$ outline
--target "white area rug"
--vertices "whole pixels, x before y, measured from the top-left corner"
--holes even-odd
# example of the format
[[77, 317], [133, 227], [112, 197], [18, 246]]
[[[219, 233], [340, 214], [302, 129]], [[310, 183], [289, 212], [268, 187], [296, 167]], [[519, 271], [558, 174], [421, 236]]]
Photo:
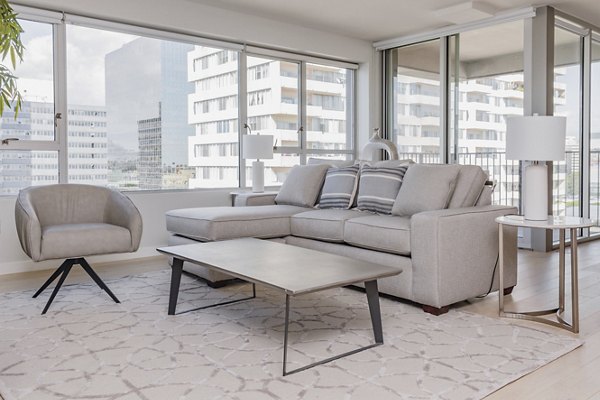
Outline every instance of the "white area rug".
[[[576, 348], [582, 343], [574, 337], [550, 332], [536, 324], [512, 325], [503, 320], [454, 311], [439, 317], [432, 316], [413, 306], [381, 298], [385, 344], [381, 346], [285, 378], [281, 376], [284, 303], [284, 295], [258, 287], [258, 297], [253, 300], [176, 316], [167, 316], [169, 271], [129, 277], [107, 283], [123, 303], [117, 304], [93, 284], [63, 287], [46, 317], [39, 314], [50, 292], [34, 301], [28, 291], [0, 295], [0, 391], [6, 400], [91, 399], [147, 400], [214, 399], [478, 399]], [[350, 289], [335, 289], [292, 299], [291, 350], [288, 355], [290, 369], [369, 343], [373, 338], [365, 294]], [[204, 301], [216, 301], [248, 291], [248, 284], [214, 290], [184, 275], [178, 310], [200, 305]]]

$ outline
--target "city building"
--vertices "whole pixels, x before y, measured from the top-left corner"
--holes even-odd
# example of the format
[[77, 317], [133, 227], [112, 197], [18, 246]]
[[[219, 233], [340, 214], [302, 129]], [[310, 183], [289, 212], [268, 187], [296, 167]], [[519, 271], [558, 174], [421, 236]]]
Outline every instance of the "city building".
[[137, 154], [137, 170], [135, 174], [130, 171], [126, 173], [131, 179], [123, 179], [124, 171], [129, 168], [129, 160], [123, 160], [108, 154], [111, 165], [111, 173], [119, 176], [109, 177], [112, 182], [132, 188], [154, 189], [184, 188], [188, 186], [166, 186], [163, 182], [163, 175], [170, 185], [180, 181], [165, 176], [187, 167], [187, 137], [194, 133], [194, 128], [187, 123], [187, 95], [193, 92], [193, 84], [187, 81], [187, 53], [195, 47], [188, 44], [142, 37], [133, 37], [133, 39], [105, 56], [105, 85], [108, 134], [108, 139], [129, 152]]
[[[69, 181], [73, 183], [107, 185], [108, 179], [106, 110], [102, 107], [79, 105], [68, 105], [66, 118], [68, 123], [67, 134]], [[23, 80], [20, 84], [23, 89], [24, 101], [16, 119], [13, 110], [5, 110], [0, 121], [0, 133], [2, 137], [21, 140], [52, 141], [55, 135], [55, 115], [51, 81]], [[23, 187], [58, 183], [58, 153], [54, 151], [13, 150], [0, 152], [0, 195], [14, 195]]]
[[[279, 148], [300, 149], [299, 140], [306, 140], [306, 149], [325, 150], [345, 150], [349, 143], [348, 135], [351, 130], [348, 113], [353, 105], [347, 103], [347, 81], [349, 72], [343, 68], [307, 63], [307, 126], [300, 129], [299, 120], [299, 64], [290, 62], [258, 57], [247, 57], [247, 83], [247, 123], [253, 133], [274, 135], [274, 146]], [[195, 135], [188, 138], [189, 165], [196, 168], [195, 178], [190, 180], [189, 187], [236, 187], [239, 180], [238, 172], [239, 156], [238, 133], [241, 125], [238, 121], [238, 55], [236, 51], [197, 46], [188, 56], [189, 81], [194, 83], [195, 91], [189, 96], [188, 111], [190, 124], [195, 127]], [[276, 152], [272, 160], [265, 160], [265, 184], [270, 185], [281, 184], [290, 168], [300, 162], [300, 157], [292, 151], [284, 153]], [[246, 175], [248, 185], [251, 174], [248, 168]]]

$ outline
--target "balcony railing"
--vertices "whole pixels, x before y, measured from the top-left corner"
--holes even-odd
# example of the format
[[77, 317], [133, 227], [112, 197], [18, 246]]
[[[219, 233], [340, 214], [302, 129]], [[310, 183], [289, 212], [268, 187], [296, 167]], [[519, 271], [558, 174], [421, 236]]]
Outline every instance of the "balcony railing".
[[[520, 183], [519, 162], [515, 160], [506, 160], [505, 152], [474, 152], [472, 153], [458, 153], [457, 158], [458, 164], [480, 166], [496, 184], [492, 200], [494, 204], [512, 205], [519, 207]], [[580, 209], [583, 205], [580, 190], [580, 160], [578, 151], [566, 151], [565, 160], [553, 163], [553, 209], [555, 215], [570, 216], [580, 216]], [[590, 218], [598, 220], [600, 216], [600, 150], [592, 150], [590, 154], [590, 185], [589, 189], [590, 197]], [[439, 153], [425, 153], [406, 152], [398, 154], [400, 159], [410, 159], [418, 163], [440, 163], [441, 159]]]

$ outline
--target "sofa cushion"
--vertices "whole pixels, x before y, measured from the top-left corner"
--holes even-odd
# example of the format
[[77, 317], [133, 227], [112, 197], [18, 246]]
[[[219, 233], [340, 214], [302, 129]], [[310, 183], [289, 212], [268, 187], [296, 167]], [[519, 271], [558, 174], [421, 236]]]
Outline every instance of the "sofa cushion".
[[344, 224], [346, 220], [360, 216], [365, 215], [366, 213], [354, 210], [332, 209], [314, 210], [296, 214], [291, 217], [291, 234], [296, 236], [326, 241], [333, 242], [344, 242]]
[[329, 168], [326, 175], [325, 182], [322, 189], [319, 201], [319, 208], [324, 209], [349, 209], [353, 204], [358, 185], [358, 175], [360, 167], [358, 164], [352, 166], [335, 168], [336, 167]]
[[286, 236], [290, 234], [290, 216], [307, 210], [306, 208], [282, 205], [272, 205], [270, 206], [223, 207], [210, 207], [179, 209], [168, 211], [166, 215], [167, 230], [172, 233], [201, 241], [209, 241], [222, 240], [245, 237], [269, 238]]
[[481, 194], [488, 177], [481, 167], [474, 165], [462, 165], [458, 174], [454, 191], [451, 199], [449, 203], [448, 208], [470, 207], [475, 205], [478, 199]]
[[390, 214], [393, 205], [399, 190], [403, 182], [403, 178], [407, 170], [408, 166], [391, 167], [372, 167], [367, 165], [363, 165], [360, 172], [359, 187], [357, 197], [357, 206], [359, 210], [376, 212], [383, 214]]
[[275, 199], [275, 204], [286, 205], [290, 205], [302, 207], [314, 207], [324, 182], [326, 172], [330, 166], [326, 164], [320, 164], [316, 165], [296, 165], [291, 169], [278, 194]]
[[409, 216], [420, 212], [447, 208], [455, 187], [456, 180], [460, 167], [459, 165], [446, 165], [440, 164], [436, 165], [414, 164], [409, 167], [392, 209], [392, 215]]
[[403, 255], [410, 255], [410, 218], [406, 217], [379, 215], [372, 215], [353, 218], [346, 221], [344, 229], [344, 241], [348, 244], [359, 247]]
[[42, 259], [73, 258], [101, 254], [128, 252], [131, 251], [132, 238], [129, 230], [119, 226], [103, 223], [81, 223], [79, 224], [71, 224], [51, 225], [43, 228], [42, 232], [41, 249]]

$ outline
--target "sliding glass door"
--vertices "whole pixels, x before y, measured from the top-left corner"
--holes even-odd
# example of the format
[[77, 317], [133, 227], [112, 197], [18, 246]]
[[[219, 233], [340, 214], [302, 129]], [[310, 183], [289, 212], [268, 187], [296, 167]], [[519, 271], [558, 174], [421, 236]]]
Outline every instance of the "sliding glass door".
[[437, 163], [442, 161], [441, 153], [442, 149], [441, 140], [442, 135], [441, 122], [441, 102], [442, 94], [440, 76], [440, 61], [441, 39], [429, 41], [399, 48], [389, 51], [387, 59], [387, 68], [389, 80], [387, 110], [388, 114], [387, 125], [388, 134], [398, 147], [400, 159], [407, 158], [412, 159], [417, 162]]

